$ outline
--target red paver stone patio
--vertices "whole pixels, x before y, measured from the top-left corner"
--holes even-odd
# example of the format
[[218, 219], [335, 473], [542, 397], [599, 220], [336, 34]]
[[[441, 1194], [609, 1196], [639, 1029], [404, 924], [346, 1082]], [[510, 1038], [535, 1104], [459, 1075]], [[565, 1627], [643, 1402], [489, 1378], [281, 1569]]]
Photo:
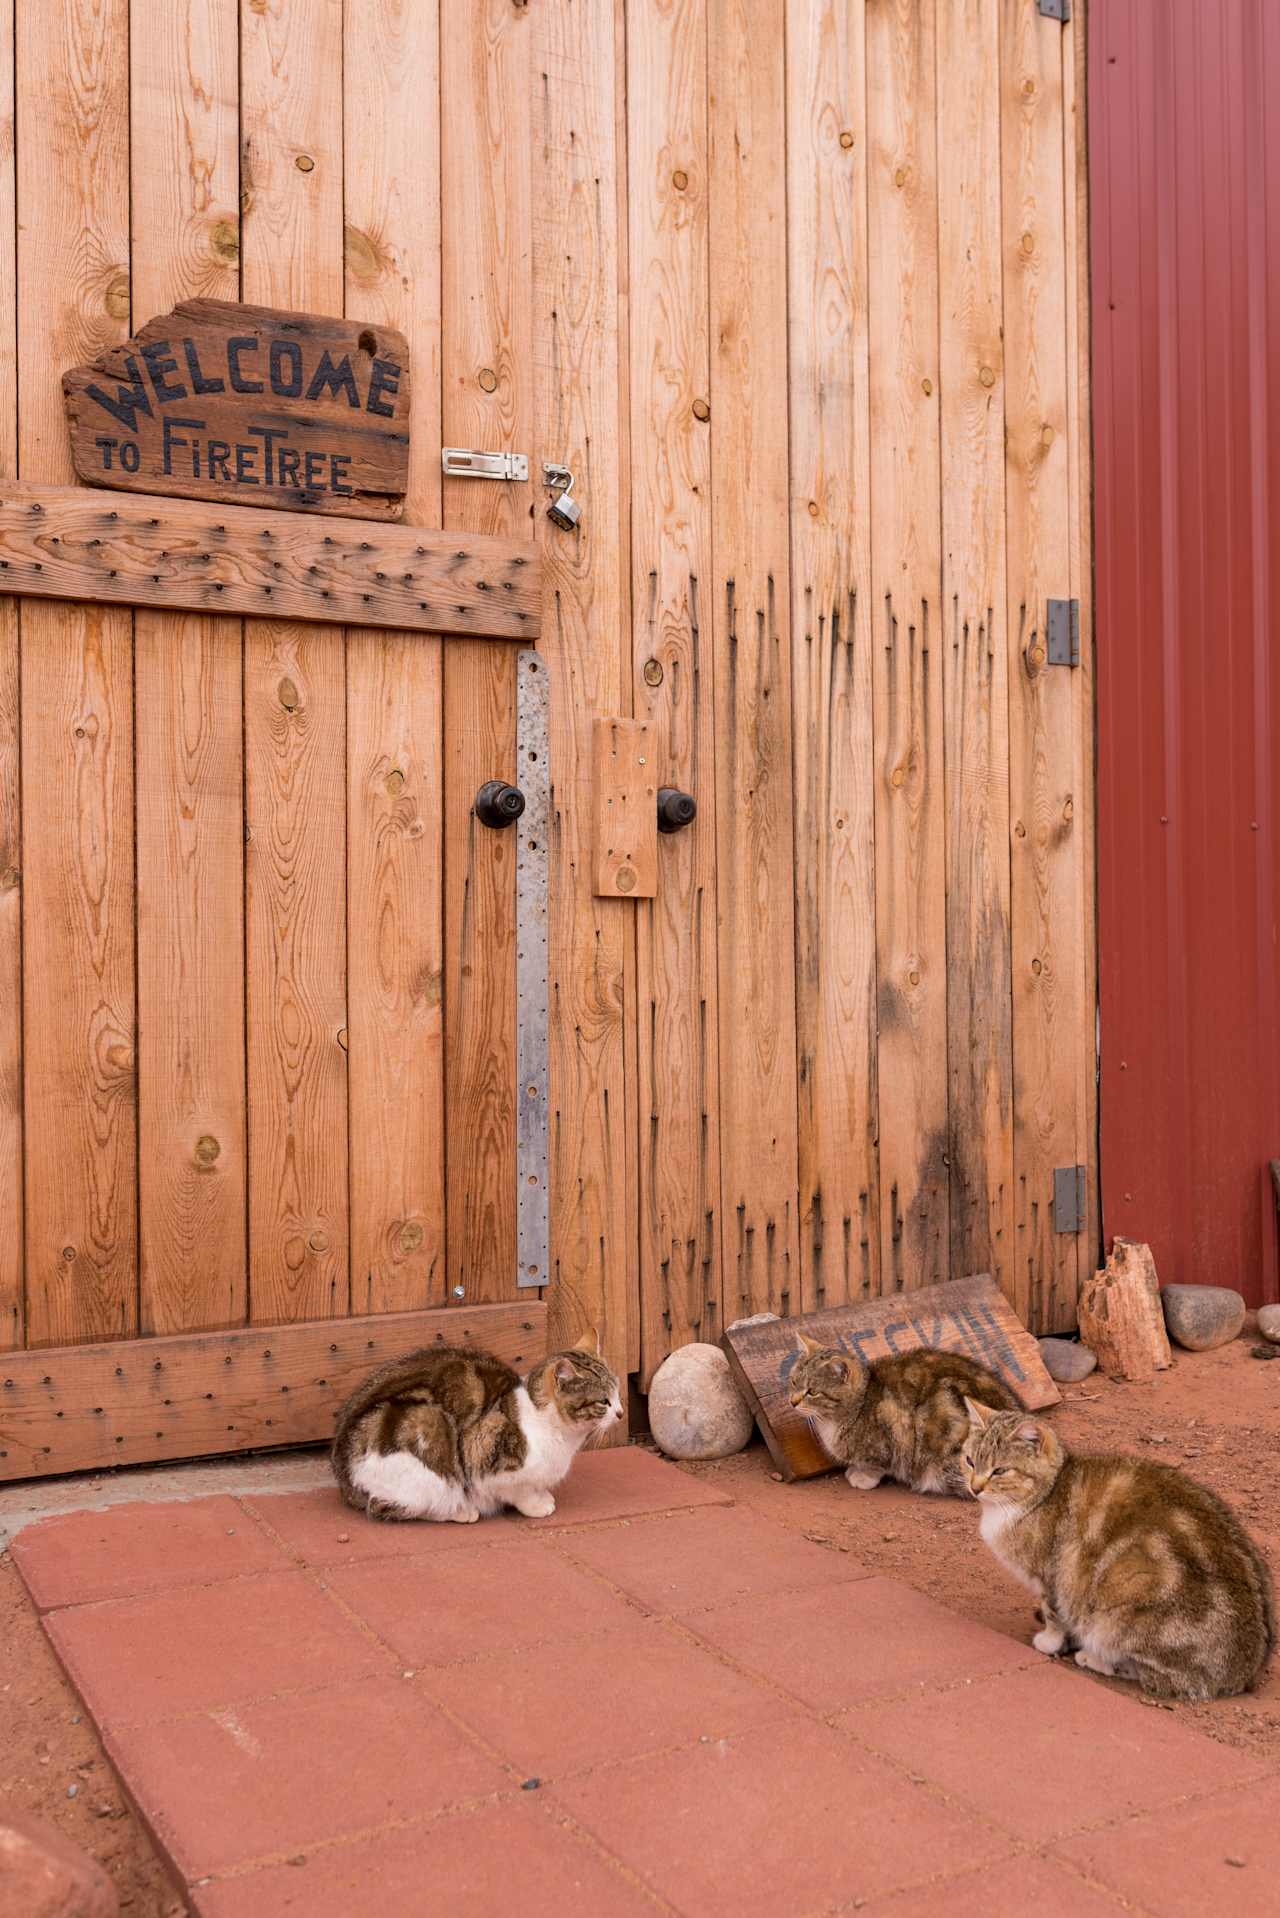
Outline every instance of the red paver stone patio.
[[729, 1501], [635, 1447], [581, 1460], [553, 1519], [457, 1525], [372, 1525], [328, 1492], [131, 1506], [54, 1518], [20, 1533], [14, 1557], [111, 1756], [201, 1918], [438, 1918], [557, 1918], [581, 1908], [604, 1918], [665, 1910], [689, 1918], [807, 1918], [859, 1908], [892, 1918], [1097, 1918], [1126, 1909], [1162, 1918], [1229, 1909], [1235, 1918], [1274, 1909], [1280, 1786], [1228, 1748], [913, 1591]]

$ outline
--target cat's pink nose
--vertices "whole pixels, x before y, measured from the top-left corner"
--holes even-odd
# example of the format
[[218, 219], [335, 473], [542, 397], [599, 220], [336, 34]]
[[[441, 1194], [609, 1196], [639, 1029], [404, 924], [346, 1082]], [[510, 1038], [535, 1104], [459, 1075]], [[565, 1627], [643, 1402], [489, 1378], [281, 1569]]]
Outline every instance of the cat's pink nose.
[[623, 1411], [620, 1406], [616, 1411], [614, 1416], [616, 1420], [621, 1420], [623, 1417]]

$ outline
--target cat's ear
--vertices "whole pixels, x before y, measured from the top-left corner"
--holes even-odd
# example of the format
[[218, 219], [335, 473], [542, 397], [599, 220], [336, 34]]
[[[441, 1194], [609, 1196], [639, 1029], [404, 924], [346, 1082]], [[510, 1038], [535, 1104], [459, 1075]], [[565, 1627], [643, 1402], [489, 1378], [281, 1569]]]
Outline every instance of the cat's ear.
[[1016, 1439], [1036, 1451], [1043, 1449], [1044, 1430], [1039, 1423], [1033, 1420], [1024, 1420], [1017, 1427], [1014, 1435]]
[[808, 1337], [803, 1330], [797, 1329], [796, 1335], [805, 1357], [811, 1357], [824, 1349], [821, 1343]]
[[969, 1415], [971, 1425], [980, 1429], [984, 1429], [995, 1415], [993, 1410], [965, 1396], [964, 1403]]
[[595, 1356], [600, 1356], [600, 1345], [598, 1329], [592, 1326], [575, 1343], [571, 1350], [586, 1352]]
[[556, 1382], [563, 1383], [567, 1382], [575, 1377], [575, 1368], [570, 1360], [564, 1357], [559, 1357], [552, 1362], [551, 1369]]

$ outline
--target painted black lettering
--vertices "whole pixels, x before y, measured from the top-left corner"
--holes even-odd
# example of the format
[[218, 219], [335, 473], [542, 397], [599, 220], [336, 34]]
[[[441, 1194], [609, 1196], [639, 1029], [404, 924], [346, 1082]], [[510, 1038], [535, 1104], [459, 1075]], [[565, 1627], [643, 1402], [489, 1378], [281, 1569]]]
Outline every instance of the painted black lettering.
[[1025, 1376], [1013, 1348], [990, 1307], [983, 1305], [978, 1308], [981, 1317], [987, 1321], [993, 1338], [989, 1347], [992, 1365], [1007, 1372], [1021, 1381]]
[[277, 455], [277, 465], [280, 485], [290, 484], [296, 488], [300, 485], [299, 475], [300, 453], [298, 448], [282, 447]]
[[235, 447], [235, 479], [238, 484], [260, 484], [256, 474], [251, 468], [249, 462], [256, 459], [257, 449], [245, 443], [237, 443]]
[[308, 387], [305, 398], [309, 401], [317, 400], [328, 390], [336, 400], [340, 391], [346, 394], [349, 406], [358, 409], [359, 401], [355, 380], [348, 354], [335, 365], [327, 348], [323, 353], [318, 367]]
[[323, 452], [308, 450], [305, 455], [304, 491], [320, 491], [323, 487], [322, 467], [327, 456]]
[[205, 422], [200, 419], [176, 417], [162, 418], [162, 470], [166, 475], [173, 472], [172, 456], [174, 448], [190, 445], [189, 441], [174, 430], [180, 427], [195, 430], [203, 429]]
[[351, 455], [330, 455], [331, 470], [330, 489], [337, 496], [354, 497], [355, 488], [341, 483], [351, 462]]
[[197, 396], [212, 393], [220, 393], [225, 391], [225, 381], [220, 377], [208, 377], [201, 368], [195, 343], [192, 339], [186, 338], [182, 343], [191, 381], [193, 394]]
[[[272, 392], [282, 397], [297, 397], [301, 395], [303, 383], [303, 369], [301, 349], [297, 342], [288, 340], [275, 340], [271, 343], [269, 361], [269, 378]], [[284, 370], [286, 357], [288, 361], [288, 371]]]
[[896, 1355], [899, 1349], [894, 1341], [893, 1336], [895, 1332], [908, 1330], [907, 1322], [903, 1321], [894, 1321], [885, 1325], [882, 1329], [882, 1336], [891, 1353]]
[[103, 470], [108, 471], [112, 470], [112, 452], [118, 443], [117, 439], [110, 437], [100, 437], [95, 440], [95, 445], [103, 450]]
[[232, 390], [241, 394], [258, 394], [264, 391], [263, 382], [247, 380], [244, 376], [240, 363], [241, 355], [247, 351], [258, 352], [259, 342], [255, 336], [235, 336], [227, 340], [228, 365]]
[[86, 389], [88, 396], [92, 398], [131, 433], [136, 433], [139, 413], [152, 418], [152, 408], [137, 361], [126, 355], [124, 362], [130, 385], [118, 385], [115, 399], [97, 384], [90, 384]]
[[214, 439], [209, 442], [207, 454], [210, 480], [216, 479], [225, 484], [231, 484], [231, 479], [228, 467], [231, 450], [229, 443]]
[[187, 397], [187, 390], [183, 385], [171, 383], [165, 376], [178, 370], [168, 341], [159, 341], [142, 346], [141, 352], [157, 398], [162, 405], [171, 401], [180, 400]]
[[394, 417], [394, 406], [383, 399], [384, 393], [394, 396], [398, 393], [399, 381], [401, 369], [398, 363], [385, 359], [375, 358], [372, 363], [370, 387], [366, 410], [372, 414], [388, 417]]
[[847, 1334], [847, 1348], [853, 1351], [866, 1362], [866, 1355], [861, 1349], [864, 1342], [874, 1342], [876, 1335], [875, 1329], [870, 1328], [861, 1330], [851, 1331]]
[[136, 441], [126, 440], [120, 446], [120, 460], [122, 468], [127, 472], [136, 473], [140, 466], [140, 451]]
[[262, 483], [268, 487], [276, 483], [273, 477], [273, 449], [275, 442], [284, 437], [284, 430], [252, 425], [248, 429], [251, 433], [261, 436], [264, 442], [263, 451], [264, 473]]

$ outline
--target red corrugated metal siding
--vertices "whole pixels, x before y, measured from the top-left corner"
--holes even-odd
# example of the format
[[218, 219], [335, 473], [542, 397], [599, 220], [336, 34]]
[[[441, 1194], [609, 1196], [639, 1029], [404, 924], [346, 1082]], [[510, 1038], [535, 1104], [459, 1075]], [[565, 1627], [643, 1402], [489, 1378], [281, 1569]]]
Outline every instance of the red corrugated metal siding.
[[1162, 1279], [1235, 1285], [1253, 1302], [1277, 1297], [1276, 1228], [1266, 1162], [1280, 1155], [1280, 973], [1276, 918], [1280, 832], [1280, 627], [1273, 598], [1280, 557], [1280, 0], [1094, 0], [1090, 8], [1090, 135], [1096, 511], [1102, 1200], [1105, 1231], [1150, 1241]]

